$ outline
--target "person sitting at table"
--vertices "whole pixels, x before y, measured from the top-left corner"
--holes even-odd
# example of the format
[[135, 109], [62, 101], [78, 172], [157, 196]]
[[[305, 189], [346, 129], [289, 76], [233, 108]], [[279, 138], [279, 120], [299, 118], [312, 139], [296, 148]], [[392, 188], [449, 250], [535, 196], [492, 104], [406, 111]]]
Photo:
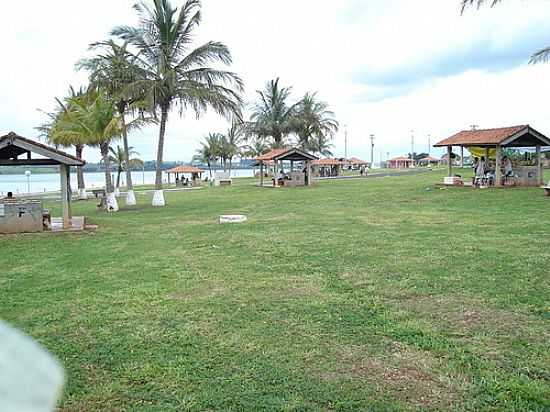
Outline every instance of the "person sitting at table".
[[13, 192], [10, 191], [9, 193], [8, 191], [6, 197], [3, 198], [4, 201], [15, 201], [15, 197], [13, 196]]
[[503, 161], [503, 167], [504, 177], [513, 177], [514, 174], [513, 169], [512, 163], [509, 157], [508, 156], [504, 156]]
[[485, 175], [486, 171], [486, 167], [485, 158], [483, 157], [481, 157], [478, 162], [475, 171], [476, 177], [481, 178], [483, 178]]

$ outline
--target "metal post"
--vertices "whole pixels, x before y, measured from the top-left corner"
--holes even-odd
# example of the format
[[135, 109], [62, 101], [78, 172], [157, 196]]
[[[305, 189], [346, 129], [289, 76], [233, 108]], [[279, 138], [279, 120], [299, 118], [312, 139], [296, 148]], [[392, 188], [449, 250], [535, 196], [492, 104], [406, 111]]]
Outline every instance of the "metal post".
[[370, 164], [372, 168], [374, 165], [374, 136], [372, 133], [370, 136]]
[[344, 156], [347, 160], [348, 154], [348, 136], [347, 125], [344, 125], [345, 131], [345, 156]]
[[452, 157], [451, 159], [452, 153], [452, 146], [447, 146], [448, 165], [448, 176], [451, 177], [453, 176], [452, 169]]

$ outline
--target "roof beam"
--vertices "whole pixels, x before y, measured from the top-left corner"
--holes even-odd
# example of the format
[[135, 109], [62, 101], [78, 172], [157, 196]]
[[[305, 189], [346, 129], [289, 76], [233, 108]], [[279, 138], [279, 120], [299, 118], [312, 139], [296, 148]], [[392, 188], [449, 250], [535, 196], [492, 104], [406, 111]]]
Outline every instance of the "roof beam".
[[53, 165], [59, 165], [60, 162], [50, 159], [0, 159], [0, 166], [32, 166]]

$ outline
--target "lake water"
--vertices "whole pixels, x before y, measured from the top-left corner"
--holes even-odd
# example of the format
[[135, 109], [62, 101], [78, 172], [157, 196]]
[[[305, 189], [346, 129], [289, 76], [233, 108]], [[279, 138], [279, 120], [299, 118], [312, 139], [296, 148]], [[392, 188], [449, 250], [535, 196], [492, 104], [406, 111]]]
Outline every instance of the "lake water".
[[[0, 196], [5, 195], [7, 191], [11, 191], [15, 194], [38, 193], [53, 191], [59, 191], [60, 185], [60, 177], [58, 173], [51, 173], [47, 174], [32, 174], [29, 179], [24, 175], [0, 175]], [[132, 180], [135, 185], [148, 184], [154, 184], [155, 178], [155, 171], [147, 171], [145, 172], [132, 172]], [[104, 173], [85, 173], [84, 178], [87, 189], [104, 187]], [[232, 177], [236, 178], [243, 177], [253, 177], [253, 169], [234, 169], [231, 173]], [[71, 172], [71, 186], [74, 192], [77, 187], [77, 181], [76, 172]], [[121, 184], [125, 184], [125, 172], [121, 176]], [[163, 173], [163, 180], [167, 183], [167, 175]], [[111, 175], [116, 179], [116, 173]], [[209, 175], [207, 170], [204, 177]], [[171, 178], [173, 183], [173, 176]]]

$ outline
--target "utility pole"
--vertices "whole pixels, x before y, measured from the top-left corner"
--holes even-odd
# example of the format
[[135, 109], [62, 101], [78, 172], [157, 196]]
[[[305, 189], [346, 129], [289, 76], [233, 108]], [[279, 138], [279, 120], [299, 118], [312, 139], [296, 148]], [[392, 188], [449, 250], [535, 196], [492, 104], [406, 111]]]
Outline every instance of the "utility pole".
[[345, 156], [344, 156], [347, 161], [348, 155], [348, 136], [347, 125], [344, 125], [345, 133]]
[[414, 160], [414, 130], [411, 130], [411, 159]]
[[371, 169], [374, 165], [374, 143], [375, 135], [373, 134], [370, 135], [371, 147]]
[[431, 153], [431, 134], [429, 134], [428, 137], [428, 154], [430, 157]]

